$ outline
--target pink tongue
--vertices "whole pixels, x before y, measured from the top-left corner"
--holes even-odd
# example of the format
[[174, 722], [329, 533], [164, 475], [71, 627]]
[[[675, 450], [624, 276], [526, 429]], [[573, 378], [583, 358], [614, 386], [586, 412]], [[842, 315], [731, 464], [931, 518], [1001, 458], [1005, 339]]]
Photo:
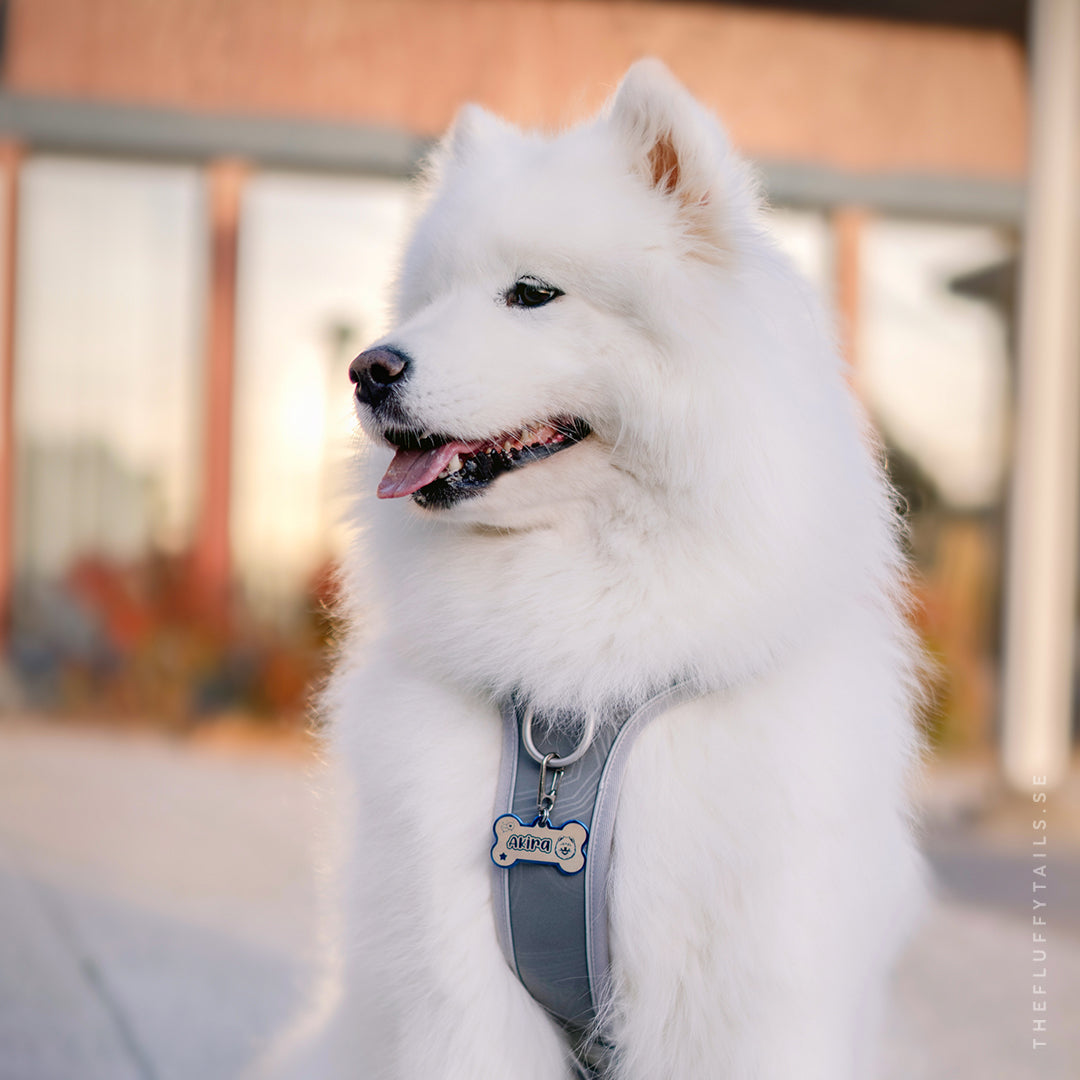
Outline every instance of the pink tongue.
[[433, 450], [418, 450], [398, 449], [388, 469], [378, 485], [377, 494], [379, 498], [396, 498], [409, 495], [433, 481], [446, 466], [455, 453], [465, 453], [480, 444], [451, 441]]

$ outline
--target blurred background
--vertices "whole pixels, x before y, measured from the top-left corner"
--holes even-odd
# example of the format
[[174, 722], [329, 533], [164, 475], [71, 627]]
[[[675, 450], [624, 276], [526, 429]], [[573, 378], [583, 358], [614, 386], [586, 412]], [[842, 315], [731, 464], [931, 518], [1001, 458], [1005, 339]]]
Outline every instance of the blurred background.
[[[462, 102], [477, 101], [521, 124], [557, 128], [595, 111], [635, 57], [655, 54], [724, 119], [735, 143], [759, 164], [775, 236], [833, 307], [854, 385], [887, 446], [890, 473], [907, 506], [918, 601], [912, 616], [937, 666], [927, 733], [933, 753], [920, 799], [942, 895], [898, 977], [901, 1003], [884, 1076], [1075, 1077], [1080, 1052], [1080, 784], [1076, 773], [1080, 435], [1080, 0], [896, 0], [717, 3], [610, 0], [8, 0], [0, 3], [0, 1040], [0, 1078], [230, 1077], [293, 1007], [312, 940], [308, 704], [333, 642], [334, 569], [344, 550], [345, 464], [356, 449], [346, 365], [385, 326], [387, 290], [414, 205], [410, 177]], [[1032, 856], [1049, 859], [1049, 962], [1031, 953]]]

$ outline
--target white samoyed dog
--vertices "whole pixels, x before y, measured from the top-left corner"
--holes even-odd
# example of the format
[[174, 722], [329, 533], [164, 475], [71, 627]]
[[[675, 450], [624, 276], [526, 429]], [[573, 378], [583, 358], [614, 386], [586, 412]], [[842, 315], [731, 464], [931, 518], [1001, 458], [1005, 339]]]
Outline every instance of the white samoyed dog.
[[890, 969], [917, 911], [923, 881], [905, 797], [917, 757], [918, 651], [905, 618], [905, 570], [893, 501], [819, 302], [768, 237], [751, 175], [715, 120], [656, 60], [634, 64], [599, 118], [552, 138], [520, 131], [477, 107], [465, 107], [433, 159], [429, 197], [401, 266], [394, 328], [352, 363], [359, 418], [373, 445], [369, 500], [358, 512], [364, 543], [345, 572], [359, 619], [327, 694], [328, 748], [341, 822], [333, 987], [291, 1065], [293, 1076], [401, 1080], [554, 1080], [575, 1075], [569, 1039], [510, 970], [496, 936], [489, 853], [502, 736], [499, 703], [512, 693], [541, 712], [604, 719], [611, 701], [636, 702], [677, 681], [694, 689], [651, 723], [634, 743], [619, 796], [607, 889], [611, 965], [601, 1075], [612, 1080], [837, 1080], [871, 1076]]

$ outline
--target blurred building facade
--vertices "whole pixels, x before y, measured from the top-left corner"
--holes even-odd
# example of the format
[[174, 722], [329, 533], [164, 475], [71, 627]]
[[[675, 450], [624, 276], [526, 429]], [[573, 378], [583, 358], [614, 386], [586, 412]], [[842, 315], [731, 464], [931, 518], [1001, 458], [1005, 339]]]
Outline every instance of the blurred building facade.
[[[135, 623], [173, 644], [146, 661], [146, 682], [183, 656], [227, 651], [229, 663], [206, 666], [199, 700], [227, 700], [231, 669], [265, 670], [235, 639], [286, 642], [310, 617], [345, 542], [342, 462], [355, 447], [345, 372], [349, 358], [384, 326], [390, 275], [412, 211], [409, 176], [463, 101], [477, 101], [521, 124], [555, 128], [592, 113], [637, 56], [655, 54], [724, 119], [735, 143], [760, 164], [778, 238], [833, 302], [854, 379], [888, 445], [894, 478], [911, 507], [913, 553], [922, 571], [921, 630], [942, 664], [936, 737], [980, 749], [998, 743], [1004, 509], [1015, 406], [1013, 283], [1023, 217], [1030, 112], [1025, 3], [714, 3], [649, 0], [182, 0], [10, 0], [4, 9], [0, 135], [4, 445], [0, 493], [0, 611], [9, 666], [22, 686], [54, 685], [69, 653], [110, 678], [142, 647]], [[195, 645], [174, 628], [187, 619], [207, 628]], [[277, 679], [294, 690], [306, 681], [303, 665]]]

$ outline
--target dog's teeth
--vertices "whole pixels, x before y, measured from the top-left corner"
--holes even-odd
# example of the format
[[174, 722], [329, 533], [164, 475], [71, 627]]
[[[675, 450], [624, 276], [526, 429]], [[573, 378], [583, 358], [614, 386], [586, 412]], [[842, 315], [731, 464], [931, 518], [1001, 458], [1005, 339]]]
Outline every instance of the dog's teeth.
[[448, 463], [446, 472], [455, 472], [461, 468], [461, 458], [459, 454], [454, 454]]

